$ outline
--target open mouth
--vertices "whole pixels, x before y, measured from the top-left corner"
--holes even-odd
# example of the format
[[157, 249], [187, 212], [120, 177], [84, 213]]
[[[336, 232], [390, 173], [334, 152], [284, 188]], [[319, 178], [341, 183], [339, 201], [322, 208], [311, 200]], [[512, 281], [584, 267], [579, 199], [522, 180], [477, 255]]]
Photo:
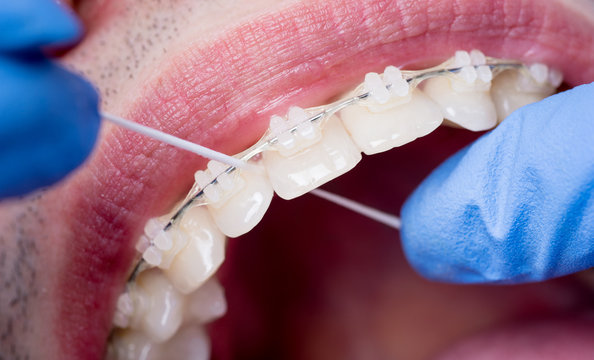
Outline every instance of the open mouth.
[[[448, 59], [458, 50], [478, 49], [490, 56], [528, 64], [541, 63], [560, 71], [569, 87], [594, 80], [592, 32], [594, 21], [564, 1], [429, 1], [425, 2], [341, 0], [292, 2], [257, 11], [257, 16], [237, 16], [243, 20], [217, 31], [212, 39], [204, 40], [198, 36], [203, 29], [166, 40], [171, 45], [156, 58], [153, 51], [141, 52], [146, 37], [128, 45], [139, 51], [125, 63], [139, 68], [126, 79], [112, 80], [123, 68], [112, 63], [98, 69], [84, 66], [94, 57], [88, 52], [125, 19], [140, 17], [130, 5], [107, 1], [85, 11], [90, 33], [80, 49], [69, 53], [65, 59], [98, 83], [110, 111], [226, 153], [239, 153], [255, 143], [269, 126], [271, 115], [290, 113], [290, 106], [316, 106], [330, 102], [362, 81], [368, 71], [382, 72], [389, 65], [410, 69], [423, 69]], [[508, 287], [467, 287], [429, 283], [416, 276], [405, 263], [395, 232], [315, 198], [287, 191], [284, 198], [298, 198], [290, 201], [274, 200], [260, 224], [239, 239], [227, 240], [226, 260], [217, 275], [225, 289], [228, 313], [209, 327], [213, 359], [266, 358], [388, 358], [423, 359], [458, 351], [453, 358], [503, 357], [532, 358], [557, 357], [547, 346], [562, 350], [569, 358], [591, 354], [594, 344], [588, 343], [594, 324], [585, 314], [591, 309], [591, 293], [583, 281], [570, 277], [537, 284]], [[66, 185], [45, 195], [45, 201], [62, 200], [59, 215], [70, 220], [67, 234], [56, 230], [60, 251], [70, 256], [53, 260], [60, 266], [52, 292], [57, 294], [55, 332], [63, 358], [103, 358], [118, 300], [136, 258], [136, 245], [148, 219], [168, 213], [191, 187], [195, 171], [206, 167], [204, 160], [119, 129], [107, 128], [92, 161]], [[408, 194], [439, 163], [479, 135], [468, 130], [439, 126], [428, 119], [426, 128], [412, 135], [407, 145], [377, 155], [367, 156], [355, 168], [324, 187], [395, 214]], [[170, 293], [162, 275], [145, 281], [145, 293]], [[188, 25], [179, 20], [166, 22], [173, 33]], [[361, 129], [348, 128], [346, 118], [358, 114], [337, 113], [351, 135]], [[126, 358], [142, 358], [142, 351], [128, 347]], [[459, 121], [460, 126], [482, 131], [493, 126], [475, 127]], [[206, 339], [201, 329], [186, 336]], [[402, 111], [402, 104], [378, 111]], [[269, 161], [286, 170], [286, 162], [263, 159]], [[540, 90], [548, 95], [551, 78]], [[193, 286], [187, 278], [176, 287]], [[419, 85], [429, 95], [431, 85]], [[426, 111], [426, 105], [408, 111]], [[285, 158], [295, 155], [288, 147]], [[217, 284], [206, 282], [217, 293]], [[460, 346], [445, 350], [460, 340]], [[468, 97], [484, 90], [474, 89]], [[162, 336], [160, 328], [151, 335]]]

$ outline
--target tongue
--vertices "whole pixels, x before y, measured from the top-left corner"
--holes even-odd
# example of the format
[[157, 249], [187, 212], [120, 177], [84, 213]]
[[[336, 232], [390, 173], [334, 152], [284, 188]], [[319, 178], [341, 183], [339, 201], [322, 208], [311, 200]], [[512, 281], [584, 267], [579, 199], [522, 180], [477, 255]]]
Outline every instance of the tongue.
[[594, 316], [590, 315], [578, 318], [569, 318], [535, 322], [527, 324], [515, 325], [483, 333], [467, 339], [455, 345], [438, 357], [437, 360], [486, 360], [505, 359], [509, 360], [520, 359], [524, 360], [537, 359], [541, 360], [554, 359], [570, 359], [574, 360], [587, 359], [592, 359], [594, 355]]

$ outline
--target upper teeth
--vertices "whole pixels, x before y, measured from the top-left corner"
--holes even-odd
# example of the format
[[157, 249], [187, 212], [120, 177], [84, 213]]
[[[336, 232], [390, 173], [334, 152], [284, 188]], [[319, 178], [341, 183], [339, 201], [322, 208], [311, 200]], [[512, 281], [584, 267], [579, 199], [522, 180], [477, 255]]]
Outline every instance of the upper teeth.
[[[170, 220], [166, 217], [148, 220], [137, 246], [147, 264], [161, 269], [142, 273], [136, 285], [119, 299], [113, 324], [122, 328], [131, 328], [114, 341], [115, 358], [126, 358], [126, 344], [136, 344], [136, 349], [153, 348], [157, 358], [167, 350], [154, 344], [171, 338], [182, 324], [182, 313], [193, 316], [200, 323], [222, 315], [226, 308], [220, 286], [208, 280], [221, 264], [224, 257], [225, 235], [235, 237], [250, 231], [261, 219], [268, 207], [274, 192], [286, 199], [297, 197], [350, 170], [361, 160], [361, 151], [371, 155], [400, 146], [433, 131], [446, 119], [462, 127], [477, 131], [491, 128], [517, 108], [550, 95], [561, 82], [561, 74], [541, 64], [524, 65], [486, 58], [481, 51], [457, 51], [455, 56], [438, 67], [419, 71], [403, 71], [388, 65], [383, 74], [367, 73], [363, 84], [354, 90], [352, 97], [317, 109], [290, 108], [286, 116], [271, 116], [269, 130], [262, 140], [243, 153], [243, 160], [250, 160], [258, 166], [244, 172], [214, 161], [209, 162], [207, 169], [195, 174], [196, 183], [186, 201]], [[189, 331], [204, 341], [204, 334]]]

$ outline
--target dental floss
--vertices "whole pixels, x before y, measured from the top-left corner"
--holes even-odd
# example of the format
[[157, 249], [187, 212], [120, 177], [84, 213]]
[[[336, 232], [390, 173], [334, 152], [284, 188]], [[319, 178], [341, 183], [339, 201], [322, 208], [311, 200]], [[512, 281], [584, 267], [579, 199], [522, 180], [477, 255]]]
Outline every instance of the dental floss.
[[119, 126], [152, 138], [168, 144], [194, 153], [207, 158], [218, 161], [237, 168], [245, 169], [253, 166], [244, 161], [191, 142], [160, 131], [104, 112], [100, 112], [100, 115], [105, 119]]
[[401, 221], [399, 217], [389, 214], [368, 206], [359, 203], [344, 197], [318, 188], [310, 191], [311, 194], [336, 204], [371, 219], [395, 229], [399, 230], [401, 226]]

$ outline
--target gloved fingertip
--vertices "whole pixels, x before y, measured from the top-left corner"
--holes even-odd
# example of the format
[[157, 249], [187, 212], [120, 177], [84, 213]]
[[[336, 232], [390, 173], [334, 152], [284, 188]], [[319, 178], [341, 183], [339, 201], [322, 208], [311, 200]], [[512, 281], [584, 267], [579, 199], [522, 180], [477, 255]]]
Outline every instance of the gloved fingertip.
[[75, 44], [82, 37], [83, 27], [79, 19], [74, 15], [72, 11], [52, 0], [20, 0], [4, 2], [0, 10], [0, 51], [11, 52], [18, 52], [38, 50], [43, 47], [64, 47]]

